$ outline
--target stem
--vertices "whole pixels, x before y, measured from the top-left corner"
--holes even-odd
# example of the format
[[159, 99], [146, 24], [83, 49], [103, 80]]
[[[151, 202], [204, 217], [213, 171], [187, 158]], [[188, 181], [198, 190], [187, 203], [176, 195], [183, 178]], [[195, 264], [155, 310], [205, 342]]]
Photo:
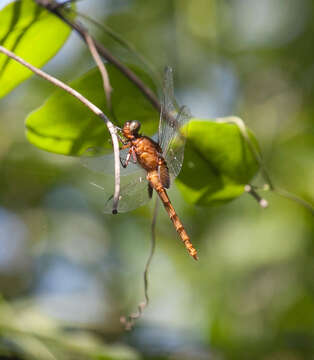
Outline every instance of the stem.
[[[92, 38], [86, 30], [84, 30], [84, 37], [87, 45], [100, 71], [102, 77], [104, 89], [108, 106], [110, 112], [113, 113], [111, 103], [111, 95], [112, 89], [109, 78], [108, 73], [103, 63], [95, 46], [94, 42]], [[118, 203], [119, 199], [120, 189], [120, 156], [119, 151], [114, 151], [115, 175], [115, 189], [114, 193], [112, 213], [117, 214]]]
[[151, 228], [151, 247], [150, 251], [145, 267], [143, 277], [144, 275], [144, 294], [145, 300], [138, 304], [138, 308], [137, 312], [129, 315], [130, 316], [120, 318], [121, 323], [124, 324], [126, 330], [130, 330], [133, 328], [135, 321], [140, 318], [144, 310], [149, 304], [148, 287], [149, 282], [148, 281], [148, 275], [151, 262], [155, 251], [156, 243], [156, 224], [158, 212], [158, 197], [156, 197], [154, 208], [152, 221]]
[[37, 75], [50, 82], [56, 86], [62, 89], [80, 101], [94, 113], [104, 121], [107, 127], [112, 139], [114, 153], [115, 163], [115, 193], [113, 209], [113, 213], [117, 213], [117, 208], [119, 196], [120, 188], [120, 167], [119, 148], [119, 144], [116, 132], [116, 129], [114, 125], [104, 113], [96, 106], [77, 91], [69, 86], [58, 79], [52, 76], [30, 64], [12, 52], [0, 45], [0, 52], [6, 55], [12, 59], [16, 61], [30, 70]]
[[161, 88], [160, 76], [155, 68], [145, 57], [141, 55], [131, 43], [127, 42], [124, 38], [114, 31], [108, 26], [95, 20], [87, 15], [80, 12], [75, 9], [66, 8], [66, 10], [69, 10], [78, 16], [97, 27], [103, 32], [105, 33], [122, 46], [124, 47], [131, 53], [150, 71], [155, 83]]
[[105, 66], [102, 61], [96, 48], [94, 42], [92, 38], [86, 30], [85, 31], [84, 36], [89, 49], [100, 71], [103, 81], [103, 85], [106, 97], [108, 107], [110, 111], [112, 110], [111, 101], [111, 96], [112, 88], [110, 82], [108, 73]]
[[242, 135], [250, 148], [251, 151], [260, 167], [261, 172], [264, 179], [268, 184], [270, 188], [270, 190], [274, 190], [274, 186], [266, 169], [261, 155], [256, 148], [252, 142], [249, 136], [245, 125], [242, 119], [238, 117], [234, 116], [229, 116], [231, 117], [223, 118], [217, 118], [217, 122], [224, 123], [232, 123], [236, 125], [239, 129]]
[[253, 186], [249, 184], [247, 184], [246, 186], [245, 184], [244, 190], [250, 194], [259, 204], [262, 208], [264, 208], [268, 207], [268, 203], [266, 199], [262, 198], [255, 190]]
[[281, 189], [276, 186], [274, 186], [276, 187], [272, 190], [279, 195], [295, 202], [296, 202], [304, 207], [312, 213], [313, 216], [314, 214], [314, 209], [313, 205], [301, 198], [283, 189]]

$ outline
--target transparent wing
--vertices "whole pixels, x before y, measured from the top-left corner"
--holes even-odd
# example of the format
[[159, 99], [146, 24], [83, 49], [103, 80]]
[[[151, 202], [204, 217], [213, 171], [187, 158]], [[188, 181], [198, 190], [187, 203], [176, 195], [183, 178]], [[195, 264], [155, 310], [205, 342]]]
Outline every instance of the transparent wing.
[[165, 70], [163, 94], [159, 127], [159, 143], [163, 151], [163, 155], [167, 163], [171, 178], [174, 179], [179, 173], [181, 169], [183, 161], [185, 141], [185, 138], [181, 131], [182, 127], [187, 123], [191, 117], [189, 109], [184, 106], [179, 109], [174, 96], [173, 83], [173, 73], [171, 68], [167, 67]]
[[184, 158], [184, 150], [186, 141], [186, 137], [181, 131], [183, 126], [188, 123], [188, 122], [191, 117], [188, 107], [182, 106], [178, 114], [176, 119], [177, 125], [177, 130], [173, 134], [169, 141], [167, 148], [164, 152], [164, 157], [168, 166], [169, 172], [172, 179], [174, 179], [180, 173]]
[[[89, 182], [92, 186], [92, 194], [98, 201], [101, 197], [104, 202], [104, 213], [112, 213], [113, 204], [114, 182], [114, 158], [113, 154], [104, 154], [95, 156], [96, 150], [91, 148], [81, 159], [82, 165], [92, 171], [88, 173]], [[118, 207], [118, 212], [125, 212], [130, 211], [140, 206], [144, 205], [150, 200], [148, 192], [148, 183], [146, 179], [146, 172], [139, 165], [135, 164], [130, 161], [128, 166], [124, 168], [120, 165], [121, 176], [120, 179], [121, 186]], [[121, 158], [125, 159], [129, 149], [125, 149], [120, 151]], [[88, 154], [88, 152], [93, 153], [93, 157]]]
[[[112, 151], [108, 153], [104, 153], [105, 150], [101, 148], [89, 148], [83, 155], [80, 159], [83, 166], [87, 168], [93, 172], [102, 173], [114, 177], [114, 167], [115, 169], [114, 160], [114, 155]], [[120, 162], [120, 171], [121, 177], [127, 176], [131, 174], [140, 170], [145, 171], [137, 164], [135, 164], [130, 161], [127, 167], [123, 168]], [[125, 160], [128, 153], [130, 149], [122, 149], [119, 153], [121, 159]]]
[[[121, 178], [121, 185], [119, 201], [118, 206], [118, 212], [121, 213], [130, 211], [135, 209], [146, 204], [150, 199], [148, 191], [148, 183], [145, 177], [139, 176], [135, 172], [131, 178]], [[97, 180], [93, 179], [90, 183], [93, 187], [93, 195], [103, 199], [104, 203], [103, 209], [105, 213], [112, 214], [113, 202], [113, 194], [114, 190], [113, 187], [114, 183], [105, 179]]]
[[166, 67], [165, 69], [163, 83], [163, 91], [161, 105], [161, 111], [160, 116], [159, 127], [158, 142], [164, 152], [168, 145], [169, 141], [175, 130], [175, 121], [179, 109], [174, 97], [173, 78], [173, 71], [171, 67]]

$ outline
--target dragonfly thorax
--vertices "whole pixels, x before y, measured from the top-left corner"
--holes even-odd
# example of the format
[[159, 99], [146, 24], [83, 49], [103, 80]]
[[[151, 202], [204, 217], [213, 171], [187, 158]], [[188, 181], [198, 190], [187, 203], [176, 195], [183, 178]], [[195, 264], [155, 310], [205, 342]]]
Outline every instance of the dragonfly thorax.
[[123, 134], [126, 138], [131, 140], [138, 137], [139, 135], [138, 133], [140, 129], [141, 125], [141, 124], [139, 121], [135, 120], [131, 121], [127, 121], [124, 125], [122, 130]]

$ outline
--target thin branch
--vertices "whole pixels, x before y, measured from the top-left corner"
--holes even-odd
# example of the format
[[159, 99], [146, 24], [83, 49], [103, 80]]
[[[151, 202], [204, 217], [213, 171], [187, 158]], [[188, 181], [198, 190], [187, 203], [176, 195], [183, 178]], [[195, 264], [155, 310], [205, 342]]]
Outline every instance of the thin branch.
[[[87, 15], [80, 12], [73, 8], [72, 9], [68, 7], [64, 9], [68, 10], [90, 23], [101, 30], [101, 31], [105, 33], [122, 46], [124, 47], [140, 61], [151, 73], [156, 84], [161, 88], [160, 78], [159, 74], [155, 68], [145, 57], [141, 55], [131, 43], [127, 42], [124, 38], [114, 31], [108, 26], [95, 20]], [[59, 4], [62, 5], [64, 4]]]
[[281, 189], [275, 186], [276, 187], [272, 190], [279, 195], [295, 202], [296, 202], [304, 207], [311, 212], [312, 215], [314, 215], [314, 209], [313, 205], [301, 198], [283, 189]]
[[92, 38], [86, 30], [85, 29], [84, 36], [85, 40], [91, 53], [100, 71], [103, 81], [103, 85], [106, 97], [108, 107], [111, 113], [112, 110], [111, 101], [111, 96], [112, 88], [110, 84], [109, 76], [104, 64], [103, 63], [95, 46], [94, 42]]
[[[249, 136], [245, 125], [242, 119], [234, 116], [230, 117], [224, 118], [218, 118], [216, 122], [223, 123], [232, 123], [238, 126], [239, 130], [249, 146], [256, 160], [260, 166], [262, 174], [267, 184], [265, 185], [263, 190], [272, 191], [277, 194], [281, 196], [296, 202], [301, 205], [314, 214], [314, 209], [312, 205], [308, 202], [301, 198], [285, 190], [279, 188], [273, 184], [267, 171], [265, 167], [263, 159], [261, 155], [256, 148], [252, 142]], [[262, 207], [267, 207], [268, 205], [267, 201], [263, 199], [259, 196], [251, 185], [246, 185], [247, 189], [244, 189], [254, 197], [255, 197]]]
[[309, 202], [294, 194], [287, 191], [283, 189], [279, 188], [275, 185], [273, 189], [270, 189], [269, 184], [265, 184], [261, 187], [259, 187], [255, 185], [248, 185], [251, 186], [253, 190], [266, 191], [271, 191], [280, 196], [295, 202], [304, 207], [305, 209], [310, 211], [313, 216], [314, 214], [314, 209], [313, 205]]
[[260, 196], [256, 191], [252, 185], [248, 184], [246, 186], [245, 184], [244, 190], [249, 193], [249, 194], [255, 198], [255, 199], [259, 204], [262, 208], [264, 208], [268, 207], [268, 201]]
[[[86, 42], [91, 53], [100, 71], [102, 77], [104, 90], [105, 92], [108, 107], [110, 112], [113, 113], [112, 105], [111, 100], [111, 95], [112, 89], [109, 78], [108, 73], [105, 66], [102, 61], [96, 48], [93, 39], [85, 29], [84, 35]], [[112, 213], [117, 214], [117, 210], [119, 198], [120, 190], [120, 156], [119, 151], [114, 151], [115, 171], [115, 187], [113, 205]]]
[[[157, 98], [151, 89], [144, 84], [141, 80], [133, 71], [128, 68], [109, 52], [110, 51], [106, 48], [99, 42], [93, 39], [95, 46], [100, 54], [104, 58], [111, 63], [125, 75], [130, 81], [134, 83], [147, 98], [156, 109], [159, 113], [161, 109], [160, 103]], [[84, 41], [86, 41], [84, 34], [84, 30], [80, 24], [64, 16], [56, 4], [53, 0], [49, 1], [49, 5], [47, 5], [47, 0], [35, 0], [36, 3], [57, 16], [64, 22], [70, 26], [73, 29], [81, 36]]]
[[217, 122], [220, 123], [232, 123], [236, 125], [239, 129], [242, 135], [246, 141], [251, 151], [260, 167], [261, 171], [262, 174], [266, 182], [269, 184], [270, 190], [273, 190], [274, 188], [273, 184], [267, 171], [265, 167], [265, 165], [261, 155], [252, 142], [249, 136], [245, 125], [242, 119], [238, 117], [234, 116], [229, 116], [231, 117], [223, 118], [217, 118]]
[[150, 251], [145, 267], [143, 277], [144, 275], [144, 295], [145, 299], [143, 302], [139, 303], [137, 312], [129, 315], [129, 316], [120, 318], [120, 322], [124, 325], [126, 330], [130, 330], [133, 328], [135, 321], [140, 318], [144, 310], [149, 304], [148, 287], [149, 282], [148, 281], [148, 275], [151, 262], [155, 251], [156, 243], [156, 224], [158, 212], [158, 197], [156, 197], [154, 208], [152, 221], [151, 228], [151, 247]]
[[114, 125], [104, 113], [96, 106], [77, 91], [72, 88], [66, 84], [54, 77], [41, 70], [30, 64], [9, 50], [0, 45], [0, 52], [6, 55], [12, 59], [16, 61], [30, 70], [37, 75], [50, 82], [56, 86], [62, 89], [83, 103], [87, 107], [95, 114], [102, 119], [105, 123], [111, 136], [113, 145], [115, 162], [115, 189], [113, 209], [113, 213], [116, 215], [117, 211], [120, 189], [120, 167], [119, 148], [119, 144], [117, 136], [116, 129]]

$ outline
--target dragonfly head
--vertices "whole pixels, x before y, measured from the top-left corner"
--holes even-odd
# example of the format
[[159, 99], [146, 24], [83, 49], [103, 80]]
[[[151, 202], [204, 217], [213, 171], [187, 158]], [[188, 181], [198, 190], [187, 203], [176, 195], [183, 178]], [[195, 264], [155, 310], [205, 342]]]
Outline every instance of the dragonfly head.
[[129, 121], [124, 124], [123, 129], [123, 133], [126, 137], [130, 139], [136, 137], [137, 137], [139, 131], [141, 126], [141, 124], [139, 121], [135, 120], [131, 121]]

